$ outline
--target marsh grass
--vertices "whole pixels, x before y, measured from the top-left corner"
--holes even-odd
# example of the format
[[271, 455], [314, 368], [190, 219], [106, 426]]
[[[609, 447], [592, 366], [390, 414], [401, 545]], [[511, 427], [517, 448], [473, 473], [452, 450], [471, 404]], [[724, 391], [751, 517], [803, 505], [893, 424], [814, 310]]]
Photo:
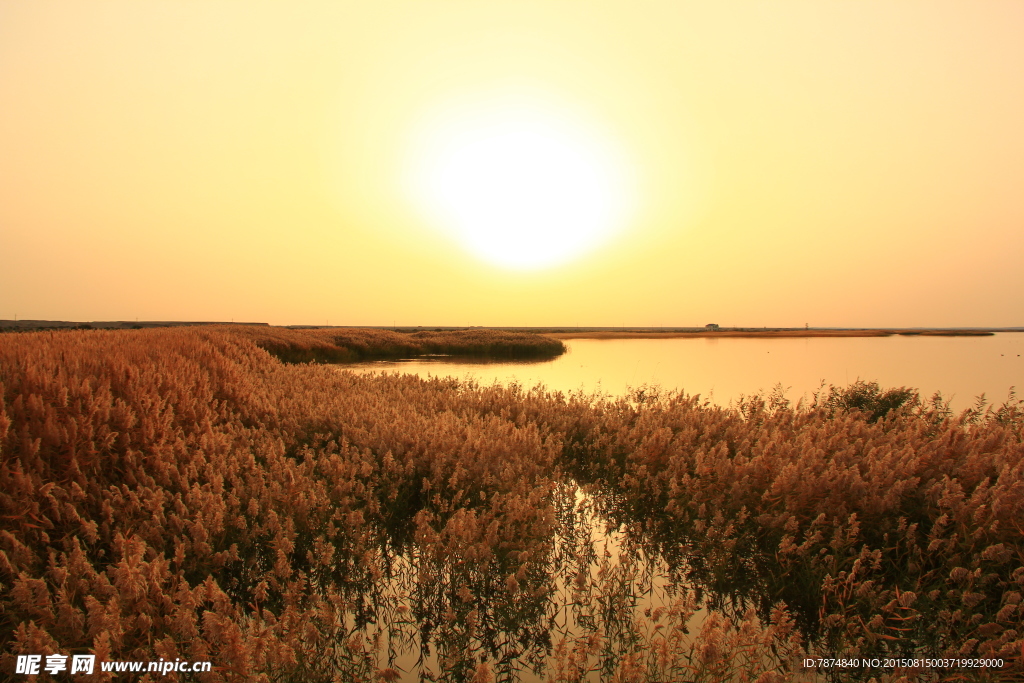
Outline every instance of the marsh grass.
[[382, 329], [321, 328], [317, 329], [295, 329], [275, 327], [248, 327], [238, 326], [231, 329], [235, 333], [245, 336], [283, 361], [295, 363], [310, 362], [350, 362], [379, 359], [407, 358], [430, 355], [441, 355], [502, 360], [552, 358], [564, 353], [566, 348], [561, 341], [538, 334], [484, 329], [454, 330], [424, 330], [407, 333]]
[[[12, 672], [15, 653], [96, 653], [102, 660], [209, 659], [218, 667], [200, 680], [325, 681], [441, 680], [446, 681], [751, 681], [794, 680], [802, 653], [855, 656], [902, 654], [1004, 658], [1000, 671], [845, 671], [841, 680], [1012, 680], [1021, 676], [1024, 488], [1024, 413], [1018, 400], [952, 415], [943, 404], [870, 386], [823, 392], [809, 405], [791, 406], [780, 396], [754, 396], [727, 410], [681, 394], [644, 390], [615, 400], [399, 375], [361, 376], [314, 364], [283, 364], [257, 344], [301, 346], [292, 332], [238, 330], [234, 327], [126, 331], [70, 331], [4, 335], [0, 346], [0, 671]], [[616, 550], [607, 554], [593, 534], [595, 519], [618, 531]], [[301, 344], [320, 343], [304, 330]]]

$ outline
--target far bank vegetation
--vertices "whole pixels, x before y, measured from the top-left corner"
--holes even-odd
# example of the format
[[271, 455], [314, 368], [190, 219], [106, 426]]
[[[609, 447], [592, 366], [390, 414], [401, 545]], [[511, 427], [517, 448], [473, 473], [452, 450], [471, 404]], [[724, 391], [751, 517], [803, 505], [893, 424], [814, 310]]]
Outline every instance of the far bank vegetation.
[[231, 328], [232, 332], [248, 339], [285, 362], [349, 362], [437, 355], [501, 359], [529, 359], [552, 358], [564, 353], [566, 348], [561, 341], [538, 334], [485, 329], [443, 331], [419, 330], [409, 333], [377, 328], [322, 328], [302, 329], [256, 326], [236, 326]]

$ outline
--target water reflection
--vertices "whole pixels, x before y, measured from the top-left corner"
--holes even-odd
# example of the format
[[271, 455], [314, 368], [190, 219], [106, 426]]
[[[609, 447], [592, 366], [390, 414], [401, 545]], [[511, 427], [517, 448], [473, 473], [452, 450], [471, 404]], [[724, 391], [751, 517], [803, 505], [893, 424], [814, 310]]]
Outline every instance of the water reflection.
[[983, 392], [991, 402], [1003, 402], [1011, 386], [1024, 387], [1024, 333], [1001, 333], [984, 337], [929, 337], [747, 338], [568, 340], [569, 353], [550, 361], [517, 363], [448, 362], [443, 360], [376, 363], [345, 366], [358, 372], [397, 371], [426, 375], [472, 376], [485, 383], [496, 381], [531, 386], [541, 382], [551, 389], [565, 392], [578, 390], [625, 394], [628, 388], [651, 383], [711, 398], [717, 404], [725, 406], [741, 397], [782, 385], [793, 402], [816, 391], [822, 382], [844, 387], [857, 380], [876, 381], [884, 387], [913, 386], [926, 398], [938, 391], [958, 410], [969, 407]]
[[459, 537], [459, 520], [444, 526], [455, 534], [431, 536], [421, 524], [414, 540], [402, 549], [389, 544], [378, 550], [373, 563], [378, 569], [349, 585], [346, 637], [333, 655], [355, 667], [349, 673], [379, 680], [426, 681], [551, 681], [559, 683], [622, 680], [644, 672], [644, 680], [721, 680], [782, 670], [798, 651], [797, 642], [783, 626], [762, 627], [754, 613], [723, 604], [721, 609], [706, 609], [710, 601], [690, 584], [687, 565], [675, 565], [633, 525], [619, 527], [602, 514], [598, 496], [586, 494], [571, 480], [559, 486], [550, 500], [555, 519], [554, 532], [544, 537], [528, 537], [484, 547], [472, 531]]

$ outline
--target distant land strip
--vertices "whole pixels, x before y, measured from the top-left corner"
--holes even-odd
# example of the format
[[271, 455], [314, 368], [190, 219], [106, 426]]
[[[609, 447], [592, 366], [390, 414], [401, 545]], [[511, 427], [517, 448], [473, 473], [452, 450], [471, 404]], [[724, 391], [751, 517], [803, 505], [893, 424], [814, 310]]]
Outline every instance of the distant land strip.
[[120, 333], [131, 334], [148, 334], [146, 328], [195, 326], [202, 328], [201, 333], [226, 334], [247, 339], [285, 363], [345, 363], [371, 360], [404, 359], [425, 356], [442, 356], [486, 360], [550, 359], [565, 353], [567, 349], [562, 341], [546, 335], [530, 332], [477, 328], [443, 329], [412, 329], [293, 326], [270, 326], [264, 323], [202, 323], [148, 322], [80, 323], [30, 320], [17, 322], [19, 327], [4, 327], [3, 323], [16, 321], [0, 321], [0, 330], [15, 333], [37, 334], [41, 339], [56, 334], [80, 335]]
[[257, 322], [226, 322], [204, 321], [93, 321], [85, 322], [77, 321], [25, 320], [0, 320], [0, 331], [58, 330], [63, 329], [138, 329], [192, 326], [231, 325], [258, 326], [267, 327], [269, 323]]
[[1000, 331], [1022, 331], [1014, 329], [844, 329], [762, 329], [722, 328], [717, 330], [696, 330], [690, 331], [668, 330], [626, 330], [550, 332], [545, 334], [558, 339], [654, 339], [677, 338], [788, 338], [828, 337], [886, 337], [895, 335], [912, 336], [990, 336]]
[[[541, 327], [509, 326], [373, 326], [288, 325], [279, 327], [297, 330], [335, 329], [340, 330], [369, 329], [388, 330], [407, 334], [431, 331], [442, 332], [469, 330], [487, 330], [541, 334], [558, 339], [646, 339], [684, 338], [833, 337], [942, 336], [990, 336], [999, 332], [1024, 332], [1024, 327], [916, 328], [824, 328], [742, 327], [626, 327], [561, 326]], [[268, 328], [273, 326], [263, 322], [192, 321], [94, 321], [87, 322], [40, 320], [0, 320], [0, 332], [76, 329], [139, 329], [187, 326], [234, 325]]]

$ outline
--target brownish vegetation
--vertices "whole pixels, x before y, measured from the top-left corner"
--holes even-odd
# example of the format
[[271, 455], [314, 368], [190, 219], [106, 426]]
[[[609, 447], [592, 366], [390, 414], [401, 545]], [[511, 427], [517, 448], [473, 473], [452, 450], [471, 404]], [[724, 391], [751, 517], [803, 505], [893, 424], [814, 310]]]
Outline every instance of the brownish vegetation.
[[[734, 410], [723, 410], [682, 395], [654, 396], [638, 392], [633, 403], [603, 410], [573, 448], [576, 476], [605, 492], [608, 514], [633, 528], [678, 565], [687, 567], [689, 580], [720, 600], [757, 605], [764, 612], [781, 600], [797, 615], [800, 626], [825, 652], [857, 656], [921, 652], [944, 656], [999, 656], [1013, 662], [1019, 676], [1022, 639], [1021, 591], [1024, 586], [1024, 419], [1019, 401], [987, 412], [980, 406], [955, 417], [940, 403], [922, 404], [910, 390], [881, 391], [876, 385], [860, 384], [819, 395], [811, 406], [792, 408], [779, 396], [750, 398]], [[971, 680], [986, 680], [986, 674], [971, 672]]]
[[233, 333], [246, 337], [286, 362], [350, 362], [364, 360], [435, 355], [466, 356], [500, 359], [555, 357], [565, 352], [566, 348], [562, 342], [546, 336], [530, 333], [483, 329], [448, 331], [418, 331], [407, 333], [382, 329], [318, 328], [306, 329], [254, 326], [236, 326], [230, 328]]
[[[0, 669], [9, 674], [15, 653], [94, 653], [107, 660], [209, 659], [216, 668], [200, 680], [389, 681], [407, 676], [446, 681], [512, 681], [532, 669], [550, 681], [583, 681], [591, 671], [616, 681], [789, 680], [805, 651], [850, 656], [897, 654], [1004, 658], [1004, 668], [985, 671], [853, 671], [841, 679], [905, 675], [903, 680], [1009, 680], [1022, 675], [1024, 564], [1024, 416], [1019, 402], [954, 414], [905, 390], [882, 391], [871, 384], [822, 393], [812, 405], [791, 407], [777, 396], [749, 398], [735, 410], [644, 389], [614, 401], [405, 376], [359, 376], [327, 365], [284, 365], [256, 345], [356, 347], [415, 335], [332, 337], [338, 330], [287, 332], [230, 328], [181, 328], [133, 331], [72, 331], [5, 335], [0, 340]], [[580, 484], [606, 519], [625, 530], [621, 560], [594, 551], [575, 495]], [[644, 607], [639, 601], [651, 566], [671, 577], [665, 605]], [[409, 647], [426, 653], [403, 661]]]

